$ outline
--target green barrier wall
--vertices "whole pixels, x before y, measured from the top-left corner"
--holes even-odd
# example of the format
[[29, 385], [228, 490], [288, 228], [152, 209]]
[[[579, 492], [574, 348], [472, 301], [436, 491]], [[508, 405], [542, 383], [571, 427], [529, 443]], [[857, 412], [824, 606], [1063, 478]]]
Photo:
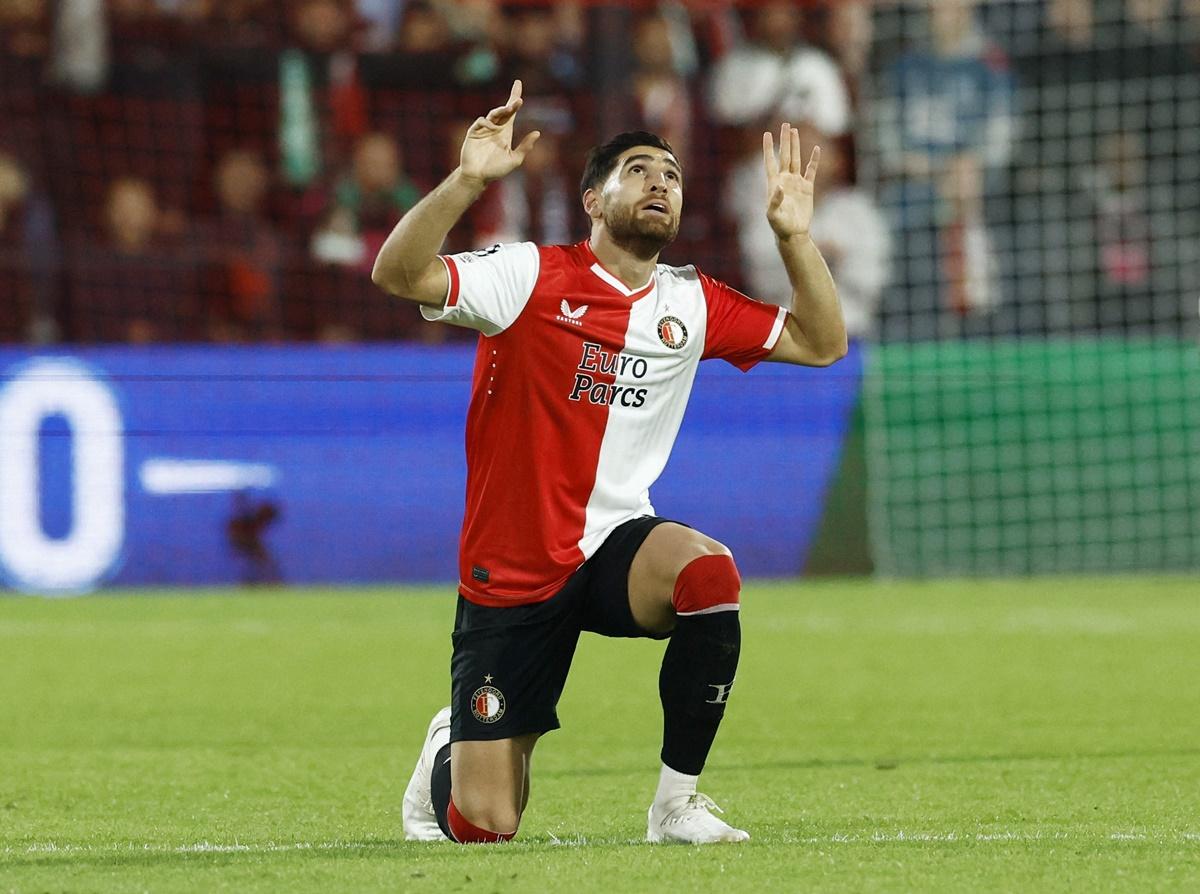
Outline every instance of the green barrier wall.
[[876, 570], [885, 575], [964, 575], [1200, 569], [1200, 352], [1195, 344], [1172, 341], [1074, 341], [1064, 342], [963, 342], [879, 347], [869, 353], [864, 398], [870, 540]]

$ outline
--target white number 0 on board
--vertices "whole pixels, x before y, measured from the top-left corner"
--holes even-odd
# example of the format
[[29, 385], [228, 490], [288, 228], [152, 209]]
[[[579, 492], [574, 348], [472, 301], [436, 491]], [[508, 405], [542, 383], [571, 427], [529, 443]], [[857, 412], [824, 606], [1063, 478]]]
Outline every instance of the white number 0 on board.
[[[27, 364], [0, 387], [0, 563], [9, 582], [20, 589], [50, 593], [77, 592], [96, 586], [119, 559], [124, 537], [124, 463], [121, 413], [111, 390], [82, 365], [71, 360], [46, 358]], [[72, 440], [72, 475], [70, 528], [63, 538], [48, 537], [41, 522], [41, 498], [39, 432], [46, 418], [56, 416], [65, 420]]]

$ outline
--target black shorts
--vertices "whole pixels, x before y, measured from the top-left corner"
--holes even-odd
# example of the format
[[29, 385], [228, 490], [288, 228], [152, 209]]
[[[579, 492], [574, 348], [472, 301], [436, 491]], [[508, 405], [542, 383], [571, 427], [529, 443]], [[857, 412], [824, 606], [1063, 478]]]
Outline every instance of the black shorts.
[[628, 573], [635, 555], [652, 528], [671, 520], [643, 515], [617, 527], [592, 557], [577, 569], [555, 595], [541, 602], [509, 607], [492, 607], [475, 604], [459, 595], [453, 636], [451, 741], [496, 740], [557, 729], [560, 725], [556, 711], [581, 631], [585, 630], [612, 637], [668, 638], [669, 634], [653, 634], [641, 629], [634, 620], [628, 597]]

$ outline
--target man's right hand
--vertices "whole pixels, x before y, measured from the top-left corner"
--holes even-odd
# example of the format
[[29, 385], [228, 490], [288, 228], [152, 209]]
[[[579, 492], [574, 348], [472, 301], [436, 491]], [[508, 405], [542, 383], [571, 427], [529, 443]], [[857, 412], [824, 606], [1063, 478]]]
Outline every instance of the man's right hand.
[[522, 103], [521, 94], [522, 86], [519, 80], [514, 82], [508, 101], [474, 122], [468, 131], [461, 150], [460, 165], [451, 175], [400, 219], [380, 250], [372, 271], [372, 281], [392, 294], [440, 309], [447, 298], [450, 282], [447, 268], [438, 257], [447, 235], [488, 183], [506, 175], [519, 166], [540, 135], [536, 130], [526, 136], [514, 150], [512, 143], [514, 117]]
[[478, 118], [468, 130], [461, 150], [459, 171], [463, 177], [482, 186], [505, 176], [522, 164], [527, 154], [540, 136], [539, 130], [529, 133], [516, 148], [512, 147], [513, 127], [516, 113], [523, 103], [521, 80], [515, 80], [505, 105], [492, 109], [486, 116]]

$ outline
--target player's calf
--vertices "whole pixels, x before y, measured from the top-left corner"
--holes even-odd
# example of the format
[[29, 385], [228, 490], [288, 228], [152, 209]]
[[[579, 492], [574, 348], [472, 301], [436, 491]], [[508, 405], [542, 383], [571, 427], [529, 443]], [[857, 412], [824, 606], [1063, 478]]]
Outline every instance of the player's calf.
[[519, 825], [521, 814], [519, 807], [508, 799], [489, 797], [487, 791], [480, 791], [462, 786], [455, 795], [448, 799], [446, 818], [447, 831], [450, 838], [461, 843], [473, 843], [503, 841], [511, 839], [515, 835]]
[[676, 578], [672, 601], [677, 621], [664, 656], [659, 683], [664, 719], [661, 780], [648, 816], [648, 840], [654, 842], [673, 841], [697, 844], [747, 840], [747, 834], [726, 824], [709, 811], [716, 809], [711, 799], [697, 793], [696, 786], [719, 727], [734, 684], [740, 651], [740, 576], [732, 557], [725, 552], [698, 556], [686, 564]]
[[465, 809], [460, 809], [452, 794], [450, 749], [448, 745], [439, 756], [439, 760], [432, 779], [432, 808], [442, 833], [450, 840], [459, 843], [496, 843], [511, 840], [515, 835], [520, 821], [520, 813], [509, 805], [471, 796], [470, 792], [460, 791], [458, 796]]
[[[516, 834], [519, 817], [490, 813], [491, 819], [485, 820], [487, 826], [477, 825], [464, 817], [451, 798], [448, 804], [446, 823], [450, 839], [462, 844], [477, 843], [497, 843], [511, 840]], [[513, 831], [502, 832], [492, 831], [492, 827], [509, 828]]]
[[528, 795], [529, 785], [528, 772], [531, 753], [539, 735], [529, 734], [509, 739], [459, 742], [446, 748], [443, 758], [436, 762], [432, 783], [432, 801], [439, 825], [447, 838], [460, 843], [492, 843], [510, 840], [515, 836]]
[[659, 685], [664, 714], [663, 763], [680, 773], [698, 776], [703, 767], [733, 688], [740, 651], [740, 576], [731, 556], [724, 554], [700, 556], [684, 567], [677, 578], [673, 598], [677, 619], [661, 668]]

